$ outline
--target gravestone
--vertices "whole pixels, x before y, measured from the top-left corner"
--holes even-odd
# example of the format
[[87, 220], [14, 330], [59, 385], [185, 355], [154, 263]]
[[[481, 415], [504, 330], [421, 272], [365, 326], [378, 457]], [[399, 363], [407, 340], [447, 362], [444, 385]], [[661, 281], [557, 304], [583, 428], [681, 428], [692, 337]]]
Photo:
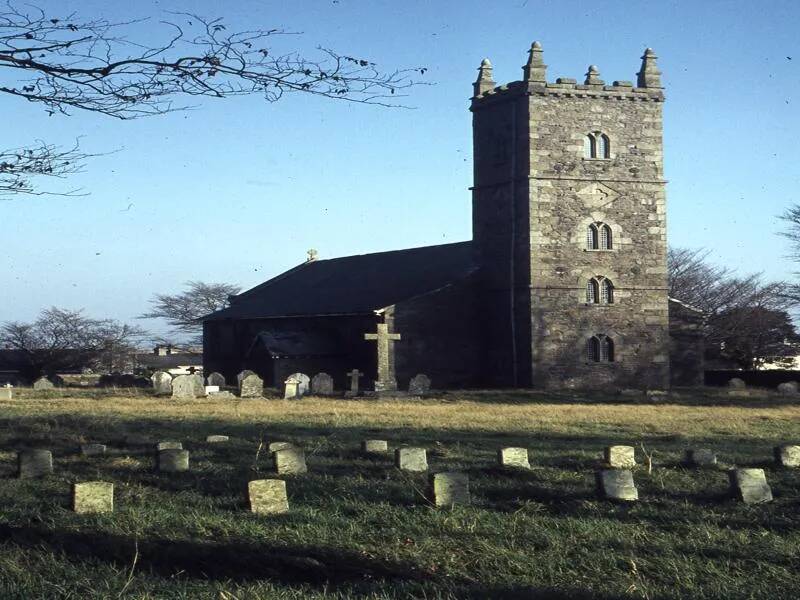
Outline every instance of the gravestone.
[[225, 435], [210, 435], [206, 437], [206, 443], [221, 443], [229, 441], [229, 436]]
[[422, 472], [426, 471], [428, 467], [426, 449], [417, 447], [405, 447], [395, 449], [395, 465], [399, 470], [414, 472]]
[[296, 447], [292, 443], [286, 442], [273, 442], [268, 445], [268, 449], [271, 454], [279, 450], [290, 449]]
[[81, 514], [87, 514], [108, 513], [113, 512], [113, 505], [114, 487], [113, 483], [98, 481], [89, 482], [74, 483], [72, 487], [72, 507], [74, 512]]
[[311, 380], [309, 376], [299, 372], [289, 375], [289, 378], [293, 378], [299, 381], [298, 391], [300, 397], [309, 393]]
[[635, 486], [632, 472], [630, 470], [616, 469], [603, 469], [596, 472], [596, 481], [597, 491], [600, 497], [605, 499], [625, 501], [633, 501], [638, 500], [638, 491]]
[[437, 507], [460, 505], [470, 505], [469, 477], [466, 473], [454, 472], [440, 472], [442, 473], [431, 474], [429, 478], [430, 490], [430, 498]]
[[746, 387], [746, 383], [742, 379], [738, 378], [731, 378], [728, 382], [727, 387], [734, 389], [743, 389]]
[[359, 395], [360, 391], [360, 378], [364, 375], [358, 369], [354, 369], [346, 374], [350, 379], [350, 389], [345, 393], [345, 397], [355, 397]]
[[212, 392], [209, 394], [213, 399], [218, 400], [234, 400], [238, 397], [231, 392], [227, 390], [222, 390], [217, 392]]
[[380, 454], [388, 452], [388, 442], [385, 440], [364, 440], [361, 444], [361, 448], [362, 452], [370, 454]]
[[777, 386], [777, 391], [784, 395], [794, 395], [798, 394], [798, 383], [794, 381], [782, 383]]
[[31, 449], [18, 452], [18, 477], [22, 479], [42, 477], [53, 473], [53, 461], [51, 451], [40, 449]]
[[740, 468], [729, 470], [730, 488], [731, 495], [747, 504], [762, 503], [772, 501], [772, 492], [766, 480], [764, 469], [754, 468]]
[[205, 397], [206, 394], [205, 389], [205, 383], [203, 377], [200, 373], [193, 373], [187, 376], [191, 378], [194, 387], [195, 397]]
[[785, 444], [774, 448], [774, 454], [776, 462], [782, 467], [791, 468], [795, 468], [800, 467], [800, 446], [796, 445], [791, 445]]
[[289, 508], [285, 481], [274, 479], [264, 479], [262, 480], [253, 480], [248, 483], [248, 497], [251, 512], [258, 514], [283, 514], [288, 512]]
[[713, 466], [717, 464], [717, 458], [715, 453], [711, 449], [705, 448], [700, 448], [696, 449], [687, 449], [685, 452], [684, 461], [687, 465], [699, 467]]
[[328, 373], [321, 372], [314, 376], [311, 381], [311, 393], [316, 395], [325, 396], [332, 395], [334, 391], [334, 384], [333, 379]]
[[506, 467], [530, 469], [530, 466], [527, 448], [513, 447], [506, 447], [508, 448], [503, 448], [498, 451], [498, 461], [501, 467]]
[[82, 456], [91, 456], [104, 455], [107, 449], [106, 445], [97, 443], [82, 444], [80, 448]]
[[225, 378], [221, 373], [217, 372], [211, 372], [206, 379], [207, 386], [216, 386], [219, 388], [223, 388], [226, 386], [226, 382]]
[[239, 384], [239, 394], [241, 398], [258, 398], [263, 396], [263, 380], [256, 374], [251, 372], [240, 379]]
[[241, 382], [246, 376], [251, 375], [255, 375], [257, 374], [253, 371], [248, 369], [246, 369], [242, 371], [237, 375], [237, 386], [241, 385]]
[[55, 384], [46, 377], [41, 377], [34, 381], [33, 385], [33, 389], [38, 391], [55, 389]]
[[13, 386], [7, 383], [6, 385], [0, 388], [0, 400], [13, 400]]
[[171, 473], [189, 471], [189, 451], [180, 449], [167, 449], [158, 452], [158, 471]]
[[296, 399], [301, 397], [300, 388], [301, 381], [293, 377], [289, 377], [285, 382], [284, 399]]
[[626, 469], [634, 467], [636, 465], [634, 448], [631, 446], [616, 445], [614, 446], [605, 447], [604, 454], [605, 462], [612, 468], [619, 468]]
[[378, 395], [382, 392], [397, 392], [397, 383], [395, 373], [394, 343], [401, 339], [401, 335], [397, 333], [389, 333], [387, 323], [377, 323], [377, 332], [364, 334], [364, 339], [368, 341], [375, 341], [377, 345], [377, 379], [374, 383], [374, 388]]
[[159, 452], [163, 450], [183, 450], [182, 442], [172, 441], [163, 441], [156, 444], [156, 451]]
[[193, 375], [178, 375], [172, 381], [172, 398], [181, 400], [190, 399], [194, 399], [197, 397], [196, 390], [196, 382]]
[[165, 371], [156, 371], [151, 377], [151, 379], [155, 393], [159, 395], [164, 394], [172, 394], [173, 383], [173, 379], [171, 374]]
[[431, 380], [426, 374], [418, 374], [410, 380], [408, 391], [412, 395], [422, 396], [429, 393], [431, 386]]
[[219, 394], [220, 390], [219, 386], [213, 385], [215, 386], [207, 385], [204, 388], [204, 393], [206, 396]]
[[272, 453], [274, 468], [279, 475], [299, 474], [307, 472], [307, 467], [304, 452], [302, 449], [292, 447], [278, 450]]

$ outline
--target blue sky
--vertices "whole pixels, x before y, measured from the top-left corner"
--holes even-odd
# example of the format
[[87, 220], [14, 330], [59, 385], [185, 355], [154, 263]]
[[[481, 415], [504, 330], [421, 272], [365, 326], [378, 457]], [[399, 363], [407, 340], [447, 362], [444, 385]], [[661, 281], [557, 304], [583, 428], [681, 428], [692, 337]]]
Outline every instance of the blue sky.
[[794, 1], [748, 2], [524, 1], [302, 1], [244, 0], [231, 3], [140, 0], [134, 3], [62, 0], [40, 4], [50, 13], [125, 19], [153, 17], [132, 33], [157, 41], [168, 33], [157, 23], [171, 10], [224, 17], [228, 29], [284, 27], [304, 34], [280, 42], [312, 54], [318, 45], [377, 62], [382, 68], [425, 67], [428, 86], [417, 87], [405, 101], [414, 109], [386, 109], [294, 95], [271, 105], [255, 97], [202, 102], [192, 111], [125, 122], [90, 114], [47, 117], [42, 107], [4, 98], [3, 144], [12, 148], [39, 139], [68, 145], [79, 135], [85, 151], [111, 154], [91, 160], [69, 183], [90, 193], [84, 197], [21, 197], [0, 203], [2, 231], [0, 320], [31, 319], [47, 305], [86, 309], [93, 316], [128, 320], [145, 310], [153, 292], [175, 292], [188, 280], [231, 282], [248, 288], [304, 260], [307, 248], [317, 248], [322, 258], [470, 239], [471, 125], [468, 101], [480, 59], [491, 57], [498, 83], [519, 79], [530, 42], [542, 41], [550, 80], [560, 76], [582, 78], [588, 64], [597, 64], [604, 80], [635, 79], [643, 48], [652, 46], [658, 55], [668, 98], [665, 108], [665, 165], [668, 187], [669, 240], [672, 245], [709, 248], [717, 262], [748, 272], [760, 271], [770, 278], [791, 277], [795, 266], [784, 258], [788, 251], [777, 216], [800, 196], [800, 43], [794, 30], [800, 22], [800, 4]]

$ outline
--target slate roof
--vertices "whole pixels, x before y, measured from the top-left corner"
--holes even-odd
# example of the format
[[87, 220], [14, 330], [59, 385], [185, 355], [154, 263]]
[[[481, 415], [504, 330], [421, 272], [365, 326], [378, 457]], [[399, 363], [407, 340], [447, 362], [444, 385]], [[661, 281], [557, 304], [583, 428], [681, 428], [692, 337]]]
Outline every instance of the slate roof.
[[274, 317], [365, 314], [440, 288], [465, 277], [475, 270], [472, 255], [472, 242], [463, 242], [307, 262], [231, 299], [231, 306], [208, 316], [205, 320], [269, 318]]
[[158, 355], [151, 353], [138, 353], [134, 355], [137, 366], [158, 369], [165, 369], [176, 368], [184, 366], [202, 366], [203, 362], [203, 355], [200, 353], [175, 353], [164, 355]]

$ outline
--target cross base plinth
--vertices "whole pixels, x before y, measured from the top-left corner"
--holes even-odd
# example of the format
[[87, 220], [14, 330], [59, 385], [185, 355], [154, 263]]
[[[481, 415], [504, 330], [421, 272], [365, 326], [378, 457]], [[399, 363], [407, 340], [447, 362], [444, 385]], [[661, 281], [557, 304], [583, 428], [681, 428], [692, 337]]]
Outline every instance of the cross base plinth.
[[374, 384], [374, 388], [376, 392], [392, 391], [396, 392], [398, 388], [397, 381], [393, 379], [385, 379], [387, 380], [375, 381]]

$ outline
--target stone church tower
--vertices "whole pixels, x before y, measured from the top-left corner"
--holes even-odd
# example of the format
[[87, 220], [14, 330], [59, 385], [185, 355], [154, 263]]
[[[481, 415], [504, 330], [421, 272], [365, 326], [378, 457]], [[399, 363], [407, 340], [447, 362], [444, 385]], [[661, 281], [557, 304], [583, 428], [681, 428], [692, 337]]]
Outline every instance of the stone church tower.
[[663, 389], [669, 386], [669, 332], [665, 187], [662, 150], [662, 106], [664, 97], [654, 51], [645, 50], [636, 84], [627, 81], [603, 82], [596, 66], [590, 66], [582, 85], [567, 77], [548, 82], [540, 43], [532, 44], [522, 80], [496, 87], [489, 60], [482, 61], [472, 100], [474, 147], [473, 235], [481, 285], [481, 324], [484, 330], [487, 383], [500, 386], [516, 386], [597, 388], [603, 386]]

